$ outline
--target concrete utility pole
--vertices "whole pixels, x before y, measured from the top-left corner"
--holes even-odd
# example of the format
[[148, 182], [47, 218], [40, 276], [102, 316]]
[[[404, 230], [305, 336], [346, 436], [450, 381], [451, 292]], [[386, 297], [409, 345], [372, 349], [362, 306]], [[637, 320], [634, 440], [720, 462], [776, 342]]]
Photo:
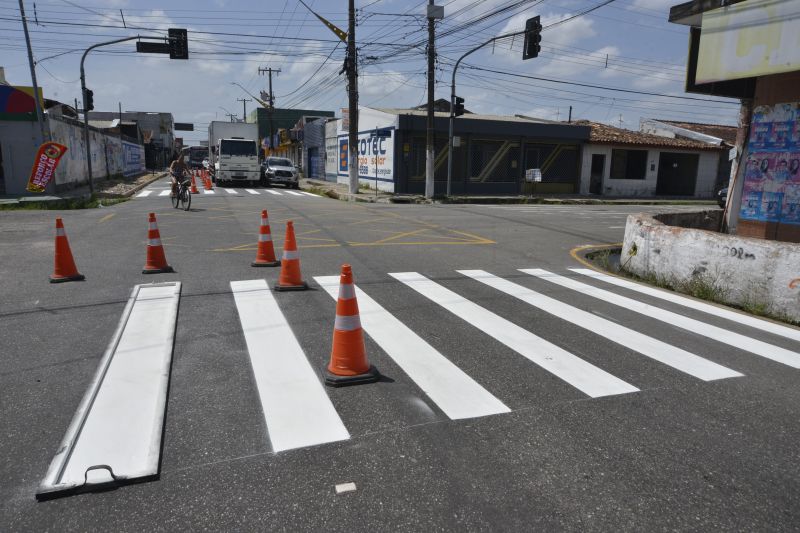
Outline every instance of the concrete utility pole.
[[281, 71], [281, 69], [264, 68], [258, 67], [258, 73], [261, 74], [268, 73], [268, 85], [269, 107], [267, 111], [270, 131], [270, 141], [269, 143], [270, 155], [272, 155], [274, 138], [273, 115], [274, 109], [274, 99], [272, 83], [272, 75], [274, 71], [278, 75]]
[[348, 164], [349, 176], [349, 194], [357, 194], [359, 182], [358, 155], [358, 98], [357, 75], [357, 62], [355, 40], [355, 0], [349, 0], [348, 5], [347, 57], [346, 62], [348, 81], [349, 116], [348, 139], [349, 160]]
[[434, 6], [434, 0], [429, 0], [428, 13], [428, 39], [427, 58], [428, 62], [427, 69], [427, 90], [428, 94], [427, 113], [426, 142], [426, 170], [425, 197], [429, 199], [434, 196], [434, 167], [435, 157], [434, 134], [434, 127], [435, 73], [435, 20], [432, 10]]
[[241, 101], [243, 104], [243, 122], [247, 123], [246, 104], [246, 103], [251, 101], [253, 100], [249, 99], [239, 98], [241, 99], [237, 99], [237, 101]]
[[24, 9], [23, 0], [19, 0], [19, 6], [26, 43], [33, 90], [36, 108], [36, 113], [41, 135], [42, 142], [48, 141], [46, 134], [42, 106], [35, 71], [35, 64], [33, 58], [32, 49]]

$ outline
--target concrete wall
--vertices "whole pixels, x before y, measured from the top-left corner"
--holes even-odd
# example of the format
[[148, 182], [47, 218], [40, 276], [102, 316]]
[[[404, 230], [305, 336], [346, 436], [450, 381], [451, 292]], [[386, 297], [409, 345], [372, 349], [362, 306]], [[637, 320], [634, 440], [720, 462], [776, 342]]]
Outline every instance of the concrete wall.
[[606, 156], [603, 177], [602, 194], [607, 196], [652, 197], [656, 196], [656, 191], [660, 157], [660, 152], [681, 153], [695, 153], [699, 154], [697, 177], [694, 197], [702, 198], [710, 198], [714, 196], [718, 170], [719, 156], [717, 151], [697, 151], [673, 149], [645, 148], [648, 152], [646, 175], [644, 180], [628, 179], [610, 179], [612, 149], [640, 149], [635, 146], [619, 145], [585, 144], [583, 148], [581, 170], [580, 194], [589, 194], [590, 186], [591, 164], [593, 154], [602, 154]]
[[[793, 320], [800, 321], [800, 244], [784, 243], [718, 233], [714, 231], [669, 225], [644, 214], [628, 215], [621, 258], [626, 270], [643, 277], [653, 275], [663, 279], [680, 281], [700, 276], [722, 288], [727, 302], [739, 305], [749, 302], [753, 304], [766, 303], [770, 313], [786, 315]], [[717, 210], [704, 213], [669, 215], [661, 219], [684, 226], [717, 227], [720, 214]]]
[[[5, 190], [6, 194], [17, 195], [27, 194], [25, 190], [37, 150], [41, 143], [41, 136], [37, 122], [17, 121], [0, 121], [0, 151], [2, 151], [2, 161]], [[47, 187], [48, 194], [55, 191], [54, 184]]]

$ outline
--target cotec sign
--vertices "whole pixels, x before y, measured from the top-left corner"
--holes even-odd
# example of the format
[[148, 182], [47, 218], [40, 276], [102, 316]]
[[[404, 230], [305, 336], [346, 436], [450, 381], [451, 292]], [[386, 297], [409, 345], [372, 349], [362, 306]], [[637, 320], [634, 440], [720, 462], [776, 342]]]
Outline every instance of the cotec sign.
[[[371, 132], [358, 134], [358, 158], [359, 178], [374, 181], [377, 175], [378, 181], [394, 182], [393, 172], [394, 168], [394, 130], [383, 130], [381, 134], [386, 135], [377, 137]], [[339, 137], [340, 154], [339, 161], [339, 175], [347, 175], [348, 165], [346, 149], [347, 145], [346, 137]]]

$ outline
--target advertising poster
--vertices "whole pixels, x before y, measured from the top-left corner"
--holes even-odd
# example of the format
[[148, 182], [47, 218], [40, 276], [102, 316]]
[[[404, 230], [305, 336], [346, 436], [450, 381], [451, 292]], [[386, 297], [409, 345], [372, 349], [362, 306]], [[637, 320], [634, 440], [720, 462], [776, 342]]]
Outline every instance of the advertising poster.
[[[360, 133], [358, 137], [358, 158], [359, 178], [372, 181], [376, 180], [376, 171], [378, 181], [394, 183], [394, 130], [386, 130], [386, 136], [375, 136], [374, 132]], [[339, 176], [345, 176], [348, 172], [348, 166], [347, 137], [343, 136], [339, 138]]]
[[754, 111], [748, 147], [749, 153], [745, 167], [742, 202], [740, 212], [741, 219], [792, 224], [800, 224], [800, 214], [798, 204], [800, 192], [800, 105], [796, 103], [786, 103], [773, 106], [760, 106]]
[[48, 142], [41, 145], [38, 151], [30, 175], [27, 190], [31, 192], [42, 193], [54, 175], [59, 162], [64, 154], [68, 150], [66, 146], [53, 142]]

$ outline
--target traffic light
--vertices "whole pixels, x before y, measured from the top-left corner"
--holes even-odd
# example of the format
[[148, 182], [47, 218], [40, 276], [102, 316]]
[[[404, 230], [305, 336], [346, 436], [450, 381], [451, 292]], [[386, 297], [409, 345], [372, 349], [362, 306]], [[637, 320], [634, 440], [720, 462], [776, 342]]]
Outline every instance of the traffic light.
[[465, 113], [464, 102], [465, 102], [464, 98], [456, 96], [454, 104], [454, 116], [460, 116]]
[[188, 51], [188, 44], [187, 29], [169, 28], [168, 31], [169, 51], [170, 59], [188, 59], [189, 56]]
[[523, 57], [521, 58], [524, 60], [537, 57], [542, 48], [540, 47], [542, 26], [540, 22], [540, 17], [536, 16], [526, 21], [526, 27], [524, 37]]
[[84, 107], [84, 111], [90, 111], [94, 109], [93, 98], [93, 91], [87, 88], [83, 96]]

